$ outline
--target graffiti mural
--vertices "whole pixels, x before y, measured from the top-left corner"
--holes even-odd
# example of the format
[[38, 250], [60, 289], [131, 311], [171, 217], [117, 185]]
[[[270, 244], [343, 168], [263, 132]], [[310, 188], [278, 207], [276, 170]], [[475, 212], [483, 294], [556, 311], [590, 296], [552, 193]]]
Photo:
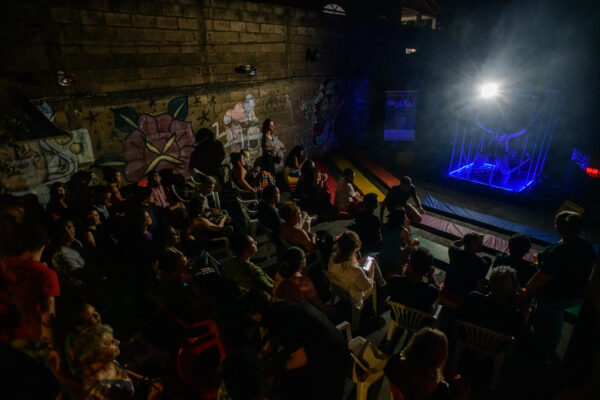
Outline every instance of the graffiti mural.
[[[138, 181], [151, 170], [159, 170], [170, 168], [185, 177], [189, 176], [188, 165], [190, 155], [194, 149], [195, 137], [191, 123], [186, 121], [188, 110], [188, 102], [187, 97], [173, 98], [168, 104], [167, 111], [158, 115], [154, 115], [146, 113], [139, 115], [132, 107], [123, 107], [113, 110], [116, 128], [127, 134], [123, 142], [123, 161], [125, 178], [129, 181]], [[110, 164], [117, 165], [119, 161], [117, 155], [107, 155], [96, 163], [97, 167]]]
[[228, 110], [224, 116], [224, 124], [226, 129], [223, 134], [226, 138], [225, 147], [227, 154], [234, 152], [238, 152], [244, 148], [250, 150], [250, 159], [253, 160], [260, 156], [261, 152], [261, 145], [260, 141], [261, 137], [260, 122], [254, 111], [256, 100], [252, 94], [247, 94], [243, 102], [236, 104], [233, 109]]
[[316, 145], [323, 145], [333, 138], [335, 127], [336, 118], [344, 100], [342, 87], [336, 79], [326, 79], [321, 83], [313, 102], [314, 111], [313, 118], [313, 143]]
[[9, 162], [16, 168], [16, 174], [12, 176], [3, 178], [3, 182], [8, 190], [17, 194], [31, 192], [37, 194], [43, 203], [49, 198], [48, 187], [51, 183], [67, 181], [78, 169], [80, 165], [93, 162], [94, 158], [92, 143], [87, 129], [79, 129], [71, 132], [70, 136], [61, 137], [28, 142], [7, 147], [0, 148], [0, 158]]

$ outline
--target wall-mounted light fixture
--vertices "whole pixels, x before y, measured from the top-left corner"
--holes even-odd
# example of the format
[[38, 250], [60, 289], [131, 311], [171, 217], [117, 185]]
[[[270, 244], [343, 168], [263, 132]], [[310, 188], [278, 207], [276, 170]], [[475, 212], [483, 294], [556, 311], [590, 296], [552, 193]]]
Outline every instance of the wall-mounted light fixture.
[[258, 74], [258, 68], [255, 67], [248, 64], [246, 65], [241, 65], [233, 69], [238, 73], [243, 74], [247, 74], [253, 76]]
[[71, 86], [71, 85], [75, 79], [75, 75], [69, 74], [63, 71], [58, 71], [57, 74], [58, 83], [60, 86], [67, 87]]

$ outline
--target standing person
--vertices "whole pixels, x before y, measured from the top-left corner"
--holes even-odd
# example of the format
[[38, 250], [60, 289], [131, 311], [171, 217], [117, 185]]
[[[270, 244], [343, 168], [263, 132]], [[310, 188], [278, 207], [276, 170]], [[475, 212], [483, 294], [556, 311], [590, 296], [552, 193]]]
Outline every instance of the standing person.
[[534, 311], [531, 325], [535, 338], [535, 345], [547, 362], [556, 358], [555, 350], [562, 336], [565, 310], [582, 304], [584, 294], [592, 269], [595, 258], [595, 253], [591, 244], [579, 236], [583, 228], [583, 220], [579, 214], [569, 211], [564, 211], [557, 214], [555, 218], [555, 228], [561, 237], [561, 241], [542, 250], [538, 256], [540, 269], [530, 280], [527, 285], [527, 291], [534, 294]]
[[[421, 216], [424, 212], [420, 199], [416, 191], [416, 187], [412, 183], [411, 177], [403, 176], [400, 180], [400, 184], [393, 187], [389, 190], [382, 204], [380, 212], [380, 218], [382, 221], [385, 208], [391, 213], [400, 208], [404, 208], [410, 221], [414, 223], [417, 223], [421, 221]], [[415, 203], [415, 206], [408, 204], [408, 200], [412, 197]]]
[[363, 201], [362, 195], [356, 191], [353, 183], [355, 175], [355, 171], [350, 168], [346, 168], [343, 173], [343, 178], [338, 181], [334, 199], [334, 205], [338, 211], [354, 212], [362, 205]]
[[483, 291], [486, 285], [485, 278], [491, 264], [491, 259], [486, 256], [481, 257], [475, 254], [483, 250], [483, 239], [481, 235], [476, 233], [467, 233], [463, 239], [454, 242], [448, 249], [450, 264], [447, 273], [445, 283], [445, 289], [458, 296], [463, 297], [473, 290]]
[[262, 161], [263, 169], [272, 174], [273, 176], [275, 173], [275, 165], [281, 162], [283, 148], [277, 145], [277, 143], [273, 135], [274, 129], [274, 123], [271, 119], [267, 119], [263, 122], [262, 131], [263, 135], [262, 142], [262, 152], [263, 150]]
[[201, 128], [196, 134], [196, 143], [194, 151], [191, 153], [189, 162], [190, 174], [194, 175], [194, 168], [208, 175], [217, 176], [219, 175], [219, 169], [226, 155], [223, 144], [217, 140], [214, 132], [207, 128]]
[[344, 385], [349, 356], [349, 352], [343, 336], [325, 316], [313, 306], [305, 302], [295, 303], [287, 301], [276, 302], [270, 305], [264, 297], [250, 293], [243, 301], [245, 314], [266, 329], [267, 344], [265, 348], [277, 362], [276, 367], [280, 377], [279, 393], [282, 399], [295, 400], [342, 400], [344, 392]]

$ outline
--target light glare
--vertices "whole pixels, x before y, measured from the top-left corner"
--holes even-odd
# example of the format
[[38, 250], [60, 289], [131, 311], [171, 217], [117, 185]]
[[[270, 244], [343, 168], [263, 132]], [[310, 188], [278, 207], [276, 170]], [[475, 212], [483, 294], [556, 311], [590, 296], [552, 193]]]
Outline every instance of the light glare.
[[481, 97], [485, 98], [489, 98], [494, 97], [498, 94], [498, 84], [494, 83], [488, 83], [481, 86], [480, 91]]

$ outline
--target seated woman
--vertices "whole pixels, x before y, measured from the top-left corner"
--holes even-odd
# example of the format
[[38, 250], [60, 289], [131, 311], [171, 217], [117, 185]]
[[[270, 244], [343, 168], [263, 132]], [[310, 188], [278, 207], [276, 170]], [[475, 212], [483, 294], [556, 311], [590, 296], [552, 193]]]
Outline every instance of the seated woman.
[[336, 285], [347, 292], [350, 296], [352, 301], [352, 305], [358, 308], [362, 308], [365, 299], [370, 295], [375, 281], [382, 287], [386, 284], [376, 263], [373, 262], [370, 269], [366, 272], [361, 266], [366, 259], [359, 260], [358, 253], [361, 247], [361, 242], [357, 234], [351, 231], [345, 231], [339, 238], [337, 242], [337, 252], [332, 255], [328, 265], [328, 276], [331, 283]]
[[85, 274], [84, 267], [86, 266], [86, 262], [82, 255], [83, 249], [83, 245], [76, 237], [76, 229], [72, 220], [66, 218], [58, 221], [54, 237], [52, 247], [55, 251], [52, 255], [51, 261], [59, 277], [63, 280], [69, 281], [73, 284], [80, 286]]
[[250, 173], [246, 167], [247, 158], [241, 152], [239, 153], [230, 153], [230, 159], [233, 167], [232, 170], [232, 177], [236, 185], [243, 190], [251, 192], [260, 192], [265, 187], [270, 185], [275, 186], [275, 180], [272, 174], [267, 171], [261, 171], [257, 173]]
[[115, 169], [110, 167], [103, 168], [103, 174], [109, 188], [113, 196], [114, 201], [121, 202], [125, 200], [120, 193], [119, 188], [122, 181], [122, 177], [121, 172]]
[[311, 304], [324, 313], [328, 314], [333, 312], [334, 308], [325, 304], [320, 298], [310, 278], [302, 274], [306, 266], [306, 259], [304, 251], [298, 247], [290, 247], [285, 252], [284, 257], [284, 261], [279, 267], [275, 278], [274, 289], [273, 293], [276, 299], [296, 301], [305, 301]]
[[346, 168], [343, 173], [343, 177], [338, 181], [334, 198], [334, 204], [337, 210], [352, 213], [362, 206], [363, 202], [363, 197], [357, 190], [356, 192], [353, 182], [354, 182], [355, 172], [350, 168]]
[[302, 213], [299, 207], [294, 202], [290, 202], [283, 205], [279, 211], [280, 215], [284, 222], [281, 224], [279, 233], [282, 239], [291, 245], [298, 246], [308, 253], [312, 253], [316, 250], [317, 238], [315, 234], [308, 232], [300, 227], [302, 220]]
[[403, 351], [389, 359], [385, 369], [385, 373], [389, 380], [393, 400], [431, 400], [435, 399], [448, 400], [453, 398], [448, 383], [444, 382], [443, 372], [448, 353], [448, 341], [444, 333], [436, 329], [424, 328], [414, 334]]
[[299, 198], [301, 207], [309, 212], [321, 215], [335, 214], [336, 212], [331, 203], [331, 194], [326, 187], [325, 182], [327, 178], [327, 174], [319, 172], [313, 160], [308, 160], [303, 164], [301, 176], [298, 180], [294, 197]]
[[396, 210], [388, 215], [388, 222], [383, 227], [382, 232], [383, 240], [380, 252], [380, 256], [382, 260], [390, 264], [390, 269], [394, 271], [399, 270], [408, 260], [408, 258], [414, 247], [419, 245], [419, 240], [411, 238], [410, 222], [406, 215], [405, 210], [401, 208]]
[[298, 177], [301, 176], [301, 170], [304, 164], [307, 160], [305, 155], [303, 146], [297, 144], [291, 151], [288, 155], [285, 161], [285, 166], [290, 169], [289, 175]]
[[[87, 400], [95, 399], [99, 400], [110, 399], [135, 399], [135, 389], [133, 378], [141, 383], [148, 380], [139, 375], [126, 370], [116, 361], [116, 357], [120, 354], [119, 341], [113, 338], [113, 329], [106, 325], [99, 325], [82, 330], [75, 338], [73, 342], [73, 354], [83, 378], [83, 398]], [[149, 385], [147, 399], [155, 399], [162, 391], [162, 384], [154, 382]]]
[[195, 232], [201, 237], [207, 239], [211, 239], [219, 237], [227, 237], [231, 236], [233, 229], [225, 225], [227, 221], [228, 217], [225, 213], [220, 214], [219, 220], [214, 222], [208, 217], [205, 216], [207, 211], [206, 204], [204, 202], [199, 205], [200, 209], [198, 215], [193, 218], [192, 223]]
[[102, 322], [100, 315], [93, 305], [82, 300], [75, 300], [68, 305], [65, 311], [65, 328], [64, 349], [66, 362], [64, 368], [74, 377], [81, 377], [80, 372], [76, 367], [76, 363], [73, 345], [73, 340], [79, 333], [85, 329], [99, 326]]

